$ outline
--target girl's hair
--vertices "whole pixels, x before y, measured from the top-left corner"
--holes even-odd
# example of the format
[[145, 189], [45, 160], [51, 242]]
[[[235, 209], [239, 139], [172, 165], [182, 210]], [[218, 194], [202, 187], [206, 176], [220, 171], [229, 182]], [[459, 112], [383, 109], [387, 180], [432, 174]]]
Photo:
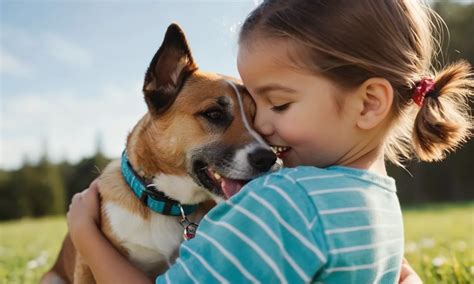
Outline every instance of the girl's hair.
[[[258, 38], [284, 40], [295, 48], [290, 56], [296, 63], [312, 72], [320, 73], [343, 87], [355, 87], [372, 77], [383, 77], [390, 82], [394, 90], [394, 99], [392, 107], [392, 126], [385, 143], [386, 158], [396, 164], [401, 165], [401, 161], [410, 159], [415, 155], [419, 160], [427, 161], [442, 160], [446, 154], [468, 140], [473, 126], [469, 103], [474, 85], [470, 65], [464, 60], [451, 65], [438, 72], [433, 71], [431, 63], [440, 47], [442, 19], [421, 0], [267, 0], [249, 14], [240, 31], [239, 44], [251, 45]], [[425, 78], [434, 78], [434, 95], [426, 97], [421, 107], [413, 103], [412, 95], [417, 83]]]

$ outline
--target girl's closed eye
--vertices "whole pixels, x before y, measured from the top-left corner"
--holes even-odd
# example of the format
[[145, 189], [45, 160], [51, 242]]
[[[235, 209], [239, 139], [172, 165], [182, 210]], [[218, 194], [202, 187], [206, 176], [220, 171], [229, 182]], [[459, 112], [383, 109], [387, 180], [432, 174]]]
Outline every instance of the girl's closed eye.
[[276, 112], [282, 112], [286, 110], [287, 110], [291, 103], [287, 103], [278, 105], [272, 107], [271, 109]]

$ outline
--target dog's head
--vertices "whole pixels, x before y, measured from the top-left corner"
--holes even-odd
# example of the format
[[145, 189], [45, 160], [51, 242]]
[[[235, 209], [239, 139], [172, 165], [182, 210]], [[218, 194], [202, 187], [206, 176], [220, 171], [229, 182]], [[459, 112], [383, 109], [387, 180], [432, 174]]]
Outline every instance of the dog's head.
[[243, 183], [270, 170], [274, 166], [276, 157], [269, 146], [252, 130], [251, 125], [255, 111], [255, 105], [245, 89], [237, 80], [216, 74], [199, 71], [194, 61], [182, 30], [177, 25], [173, 24], [168, 27], [163, 43], [153, 58], [146, 73], [143, 90], [149, 111], [129, 135], [127, 146], [131, 162], [138, 172], [144, 176], [152, 179], [159, 189], [169, 196], [184, 203], [197, 203], [212, 197], [227, 197], [239, 190]]

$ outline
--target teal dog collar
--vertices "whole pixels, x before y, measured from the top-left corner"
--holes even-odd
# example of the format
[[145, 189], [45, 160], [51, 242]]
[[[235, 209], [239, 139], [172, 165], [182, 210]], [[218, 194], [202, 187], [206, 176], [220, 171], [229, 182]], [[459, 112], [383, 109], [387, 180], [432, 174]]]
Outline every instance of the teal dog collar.
[[124, 151], [122, 155], [121, 164], [121, 169], [123, 177], [137, 198], [140, 199], [143, 204], [155, 212], [165, 215], [176, 216], [182, 216], [182, 212], [180, 208], [181, 207], [185, 215], [192, 214], [196, 209], [198, 205], [183, 205], [179, 202], [166, 196], [163, 192], [159, 191], [153, 184], [148, 184], [135, 172], [130, 163], [126, 151]]

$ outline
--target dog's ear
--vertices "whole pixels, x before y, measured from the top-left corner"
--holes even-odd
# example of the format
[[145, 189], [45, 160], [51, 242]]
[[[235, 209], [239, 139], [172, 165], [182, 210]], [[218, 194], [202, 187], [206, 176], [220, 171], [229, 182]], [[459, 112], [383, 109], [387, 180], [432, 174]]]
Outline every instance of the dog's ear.
[[146, 72], [143, 89], [145, 100], [150, 111], [155, 114], [160, 114], [166, 111], [172, 104], [175, 100], [187, 77], [197, 69], [197, 65], [195, 64], [186, 40], [184, 33], [178, 25], [173, 23], [168, 28], [161, 46], [154, 56]]

